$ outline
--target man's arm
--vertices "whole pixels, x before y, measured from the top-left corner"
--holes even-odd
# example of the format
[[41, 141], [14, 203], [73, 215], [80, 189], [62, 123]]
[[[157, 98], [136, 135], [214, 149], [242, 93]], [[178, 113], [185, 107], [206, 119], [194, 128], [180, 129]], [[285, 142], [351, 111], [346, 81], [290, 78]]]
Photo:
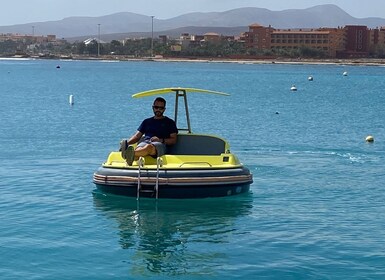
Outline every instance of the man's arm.
[[177, 141], [177, 133], [172, 133], [169, 138], [160, 138], [156, 136], [152, 137], [150, 140], [153, 142], [159, 142], [163, 143], [167, 145], [172, 145], [176, 143]]
[[130, 145], [136, 143], [140, 140], [143, 135], [144, 134], [139, 131], [137, 131], [128, 141], [128, 145]]
[[177, 141], [177, 133], [172, 133], [169, 138], [164, 139], [164, 143], [167, 145], [174, 145]]

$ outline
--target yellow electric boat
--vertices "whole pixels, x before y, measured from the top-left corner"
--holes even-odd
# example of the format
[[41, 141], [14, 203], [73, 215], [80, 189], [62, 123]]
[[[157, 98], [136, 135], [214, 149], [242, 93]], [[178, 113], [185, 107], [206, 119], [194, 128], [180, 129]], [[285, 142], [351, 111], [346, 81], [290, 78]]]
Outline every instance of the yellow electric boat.
[[[94, 173], [93, 180], [99, 190], [104, 192], [135, 197], [170, 198], [198, 198], [228, 196], [248, 192], [253, 179], [249, 169], [240, 162], [236, 155], [231, 153], [229, 143], [225, 140], [217, 136], [192, 133], [187, 102], [187, 93], [207, 93], [221, 95], [229, 95], [225, 93], [215, 91], [191, 88], [168, 88], [156, 89], [135, 94], [131, 97], [138, 98], [171, 93], [175, 94], [175, 114], [174, 119], [178, 127], [179, 132], [176, 145], [168, 146], [165, 155], [157, 158], [149, 157], [141, 157], [130, 166], [125, 161], [118, 150], [110, 153], [105, 163]], [[179, 128], [178, 123], [179, 98], [183, 98], [186, 118], [187, 128]]]

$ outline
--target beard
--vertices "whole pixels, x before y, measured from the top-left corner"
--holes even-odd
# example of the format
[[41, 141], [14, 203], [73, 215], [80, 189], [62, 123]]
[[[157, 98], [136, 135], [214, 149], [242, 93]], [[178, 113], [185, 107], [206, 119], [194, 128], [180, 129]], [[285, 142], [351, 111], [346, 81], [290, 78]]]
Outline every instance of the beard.
[[154, 115], [157, 117], [162, 117], [163, 113], [160, 111], [154, 111]]

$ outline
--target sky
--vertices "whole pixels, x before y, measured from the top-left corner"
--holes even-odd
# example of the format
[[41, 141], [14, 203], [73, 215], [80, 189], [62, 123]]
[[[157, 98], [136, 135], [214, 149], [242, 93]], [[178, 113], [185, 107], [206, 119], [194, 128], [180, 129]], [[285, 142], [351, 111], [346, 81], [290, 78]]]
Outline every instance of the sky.
[[265, 8], [274, 11], [279, 11], [287, 9], [302, 9], [324, 4], [335, 4], [344, 10], [352, 16], [357, 18], [374, 17], [380, 17], [385, 18], [385, 0], [305, 0], [297, 0], [293, 1], [287, 0], [15, 0], [0, 0], [0, 26], [37, 22], [54, 21], [73, 16], [88, 16], [93, 17], [107, 15], [119, 12], [131, 12], [149, 16], [152, 15], [159, 19], [167, 19], [191, 12], [220, 12], [232, 9], [244, 7], [252, 7]]

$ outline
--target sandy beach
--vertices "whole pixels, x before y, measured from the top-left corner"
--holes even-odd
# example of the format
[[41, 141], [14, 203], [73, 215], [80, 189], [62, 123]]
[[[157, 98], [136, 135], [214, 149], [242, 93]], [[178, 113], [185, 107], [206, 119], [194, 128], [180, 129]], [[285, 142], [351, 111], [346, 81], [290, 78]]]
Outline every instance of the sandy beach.
[[369, 65], [378, 66], [385, 65], [385, 59], [322, 59], [288, 59], [284, 58], [270, 59], [245, 59], [241, 60], [237, 59], [223, 59], [225, 58], [217, 59], [199, 59], [177, 58], [153, 58], [152, 61], [167, 62], [189, 62], [212, 63], [228, 63], [251, 64], [313, 64], [328, 64], [355, 65], [362, 65], [371, 66]]
[[108, 60], [131, 61], [146, 61], [169, 62], [180, 62], [203, 63], [227, 63], [250, 64], [317, 64], [321, 64], [325, 65], [330, 64], [334, 65], [338, 64], [345, 65], [354, 65], [377, 66], [381, 66], [385, 65], [385, 59], [372, 59], [368, 58], [350, 59], [315, 59], [299, 58], [295, 59], [289, 58], [271, 58], [267, 59], [263, 58], [259, 59], [242, 59], [220, 58], [190, 58], [186, 57], [176, 58], [156, 56], [157, 57], [132, 58], [113, 56], [105, 56], [97, 58], [84, 57], [72, 58], [75, 59], [97, 59]]
[[358, 58], [356, 59], [339, 59], [335, 58], [325, 59], [301, 58], [258, 58], [244, 59], [222, 58], [212, 58], [206, 57], [202, 58], [194, 57], [193, 58], [187, 57], [164, 57], [160, 56], [135, 58], [127, 56], [105, 55], [97, 57], [91, 56], [83, 56], [76, 55], [72, 56], [68, 56], [40, 57], [17, 56], [5, 57], [0, 57], [1, 60], [12, 59], [46, 59], [69, 60], [93, 60], [116, 61], [143, 61], [166, 62], [180, 62], [203, 63], [227, 63], [250, 64], [306, 64], [339, 65], [353, 65], [376, 66], [385, 66], [385, 59]]

